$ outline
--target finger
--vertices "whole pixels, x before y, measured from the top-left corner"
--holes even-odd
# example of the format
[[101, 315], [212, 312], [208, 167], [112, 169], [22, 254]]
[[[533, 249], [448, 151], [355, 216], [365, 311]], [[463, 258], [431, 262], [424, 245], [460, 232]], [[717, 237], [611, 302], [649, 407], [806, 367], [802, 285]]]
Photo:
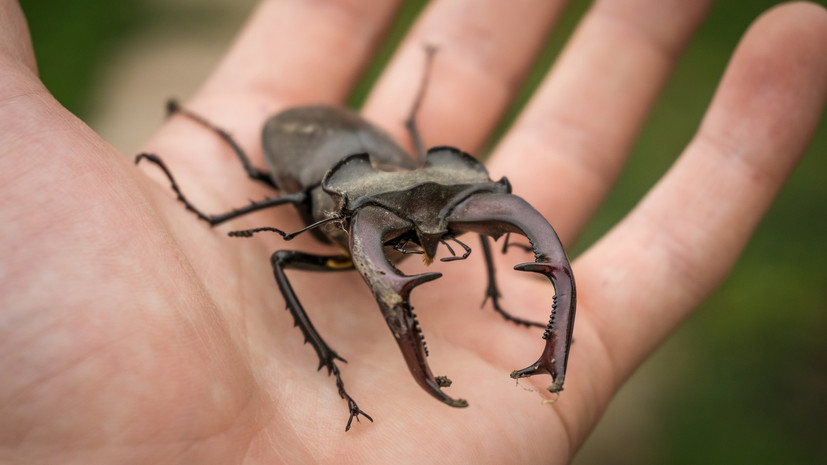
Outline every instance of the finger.
[[[391, 19], [399, 1], [377, 2], [325, 0], [312, 2], [288, 0], [262, 2], [226, 57], [200, 91], [186, 107], [230, 134], [256, 167], [264, 168], [261, 147], [262, 127], [268, 117], [286, 107], [310, 103], [340, 103], [345, 99]], [[207, 211], [220, 211], [245, 203], [247, 198], [260, 198], [273, 193], [249, 182], [231, 148], [213, 132], [182, 117], [174, 117], [141, 150], [161, 155], [166, 160], [185, 192]], [[149, 173], [166, 188], [168, 181], [153, 170]]]
[[37, 72], [36, 63], [29, 32], [28, 27], [18, 2], [14, 1], [3, 0], [0, 4], [0, 46], [0, 57], [4, 62], [7, 60], [22, 63], [25, 68], [35, 73]]
[[540, 2], [523, 1], [509, 2], [488, 2], [483, 5], [473, 0], [434, 1], [418, 21], [375, 87], [362, 111], [368, 118], [381, 124], [401, 141], [409, 141], [404, 126], [422, 79], [425, 59], [424, 45], [434, 45], [438, 47], [426, 94], [417, 118], [426, 146], [451, 145], [474, 153], [483, 143], [513, 97], [555, 20], [567, 2], [560, 0]]
[[576, 270], [583, 309], [580, 321], [583, 335], [594, 334], [606, 351], [599, 354], [609, 359], [592, 377], [611, 380], [609, 390], [614, 389], [671, 330], [724, 279], [766, 209], [808, 145], [822, 113], [827, 92], [827, 10], [812, 4], [799, 3], [780, 6], [763, 15], [749, 30], [736, 51], [697, 135], [672, 169], [627, 218], [578, 261]]
[[347, 95], [371, 56], [374, 48], [389, 24], [398, 5], [399, 1], [367, 2], [356, 0], [331, 0], [310, 2], [290, 0], [286, 1], [263, 1], [231, 50], [201, 91], [200, 98], [207, 98], [213, 94], [250, 95], [283, 105], [291, 106], [311, 102], [341, 103]]
[[[311, 2], [288, 0], [284, 1], [262, 1], [228, 54], [187, 107], [222, 128], [229, 130], [254, 160], [260, 161], [260, 131], [266, 118], [282, 108], [310, 103], [340, 103], [345, 99], [391, 19], [398, 1], [376, 2], [323, 0]], [[182, 132], [193, 124], [177, 125], [172, 129], [163, 131], [144, 149], [174, 154], [185, 153], [190, 155], [207, 151], [229, 153], [226, 146], [200, 128], [190, 133]], [[188, 148], [180, 146], [181, 141], [195, 142], [199, 137], [210, 143]]]
[[512, 129], [497, 149], [490, 163], [492, 172], [506, 174], [517, 192], [544, 214], [555, 227], [564, 243], [570, 243], [593, 213], [619, 173], [631, 144], [684, 46], [701, 21], [711, 2], [707, 0], [692, 2], [677, 0], [604, 0], [596, 3], [585, 16], [555, 66]]
[[[0, 169], [0, 184], [10, 192], [28, 187], [42, 191], [44, 187], [32, 185], [43, 181], [43, 176], [52, 173], [49, 184], [59, 184], [65, 177], [53, 175], [61, 172], [59, 167], [70, 167], [75, 169], [65, 173], [70, 175], [84, 168], [78, 161], [101, 142], [89, 128], [63, 108], [50, 94], [38, 77], [35, 58], [25, 17], [17, 1], [0, 0], [0, 128], [0, 152], [0, 161], [5, 169]], [[65, 157], [58, 156], [67, 150], [73, 150], [83, 148]], [[9, 201], [9, 206], [21, 203]], [[43, 157], [50, 157], [45, 163]]]

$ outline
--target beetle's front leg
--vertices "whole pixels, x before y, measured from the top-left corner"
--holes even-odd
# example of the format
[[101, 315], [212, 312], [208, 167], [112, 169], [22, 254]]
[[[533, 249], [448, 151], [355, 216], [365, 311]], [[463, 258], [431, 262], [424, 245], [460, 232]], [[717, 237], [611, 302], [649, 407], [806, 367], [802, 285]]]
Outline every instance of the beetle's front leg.
[[319, 370], [323, 367], [327, 367], [329, 375], [334, 375], [340, 397], [347, 400], [350, 415], [346, 427], [346, 431], [350, 429], [353, 419], [359, 420], [359, 414], [373, 422], [372, 418], [358, 407], [352, 397], [346, 392], [336, 360], [347, 362], [328, 346], [316, 330], [296, 296], [294, 291], [285, 274], [285, 268], [313, 271], [337, 271], [353, 269], [353, 265], [349, 258], [344, 256], [322, 256], [293, 251], [282, 250], [274, 253], [271, 258], [271, 262], [276, 280], [289, 310], [294, 318], [294, 324], [299, 327], [305, 338], [305, 342], [310, 342], [319, 357]]

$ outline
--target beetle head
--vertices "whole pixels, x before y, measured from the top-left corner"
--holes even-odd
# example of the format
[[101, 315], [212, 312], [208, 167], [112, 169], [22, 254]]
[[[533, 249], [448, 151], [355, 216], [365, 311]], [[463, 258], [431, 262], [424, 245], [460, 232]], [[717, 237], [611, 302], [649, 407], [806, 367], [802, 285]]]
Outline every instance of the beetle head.
[[354, 155], [343, 160], [327, 173], [321, 186], [336, 203], [338, 217], [349, 218], [350, 251], [353, 263], [371, 289], [415, 379], [430, 394], [448, 404], [459, 407], [467, 405], [464, 400], [450, 398], [440, 389], [447, 384], [446, 378], [433, 376], [427, 363], [423, 337], [409, 301], [409, 294], [414, 287], [440, 277], [439, 272], [409, 276], [402, 274], [388, 257], [390, 246], [402, 239], [419, 244], [429, 262], [433, 257], [441, 240], [471, 231], [497, 238], [504, 233], [515, 232], [527, 236], [534, 250], [535, 262], [515, 266], [519, 270], [541, 273], [550, 279], [556, 290], [554, 309], [544, 336], [546, 343], [544, 352], [535, 364], [511, 374], [515, 378], [549, 373], [555, 380], [548, 390], [556, 392], [562, 389], [573, 325], [575, 302], [574, 282], [566, 255], [554, 231], [546, 220], [524, 200], [511, 194], [507, 180], [492, 181], [484, 167], [470, 156], [453, 148], [441, 147], [429, 151], [425, 164], [418, 169], [388, 171], [372, 166], [368, 154]]

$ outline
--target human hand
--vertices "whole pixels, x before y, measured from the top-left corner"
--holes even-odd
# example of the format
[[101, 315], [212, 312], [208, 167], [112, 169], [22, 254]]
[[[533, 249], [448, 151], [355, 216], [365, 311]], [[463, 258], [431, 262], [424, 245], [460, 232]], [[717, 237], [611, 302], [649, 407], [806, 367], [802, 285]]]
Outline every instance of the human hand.
[[[292, 283], [320, 332], [350, 363], [342, 368], [349, 391], [377, 421], [343, 432], [347, 411], [330, 378], [314, 371], [316, 356], [291, 326], [266, 258], [279, 248], [320, 249], [309, 237], [286, 245], [277, 238], [227, 239], [224, 231], [268, 224], [295, 231], [301, 224], [290, 208], [268, 211], [210, 231], [177, 204], [160, 172], [137, 169], [51, 99], [35, 77], [33, 57], [15, 3], [3, 2], [0, 18], [2, 148], [3, 223], [0, 334], [0, 442], [5, 457], [20, 461], [181, 463], [274, 462], [566, 462], [578, 448], [621, 383], [658, 343], [721, 281], [765, 209], [803, 150], [822, 110], [827, 72], [825, 11], [811, 5], [785, 5], [758, 21], [739, 48], [698, 134], [674, 168], [624, 221], [574, 263], [580, 303], [567, 383], [556, 404], [540, 405], [535, 395], [515, 388], [507, 373], [534, 360], [543, 343], [533, 331], [507, 324], [492, 312], [475, 313], [485, 282], [480, 256], [443, 267], [446, 277], [418, 289], [413, 297], [431, 348], [431, 365], [455, 381], [450, 394], [469, 399], [469, 409], [451, 409], [431, 398], [414, 383], [358, 274], [291, 274]], [[489, 161], [492, 178], [507, 175], [519, 194], [547, 216], [567, 245], [572, 242], [610, 187], [632, 139], [678, 51], [702, 15], [705, 2], [603, 3], [591, 12], [554, 71]], [[508, 5], [488, 12], [436, 3], [402, 48], [365, 106], [364, 114], [404, 140], [403, 121], [421, 75], [423, 43], [438, 43], [440, 51], [419, 120], [427, 143], [456, 145], [474, 154], [507, 105], [556, 12], [549, 1], [541, 6]], [[189, 106], [233, 133], [261, 167], [260, 124], [278, 109], [313, 102], [340, 103], [347, 94], [391, 14], [389, 2], [362, 10], [265, 2], [230, 55]], [[220, 212], [269, 193], [248, 182], [229, 149], [206, 130], [175, 117], [144, 148], [164, 156], [187, 193], [203, 210]], [[498, 260], [499, 280], [510, 311], [540, 321], [547, 319], [551, 293], [547, 283], [506, 271], [519, 260], [511, 254]], [[409, 273], [420, 272], [416, 263], [403, 263]]]

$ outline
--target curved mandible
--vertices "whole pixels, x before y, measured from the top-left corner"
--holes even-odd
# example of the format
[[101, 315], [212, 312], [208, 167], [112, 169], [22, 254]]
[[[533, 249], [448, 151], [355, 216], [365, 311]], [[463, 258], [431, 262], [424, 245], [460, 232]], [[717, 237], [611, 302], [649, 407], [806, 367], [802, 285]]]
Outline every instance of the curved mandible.
[[540, 374], [550, 374], [554, 382], [547, 389], [552, 392], [560, 392], [563, 387], [574, 322], [576, 303], [576, 292], [574, 279], [569, 262], [558, 236], [545, 218], [523, 199], [515, 195], [499, 193], [480, 193], [471, 196], [457, 205], [445, 218], [449, 230], [456, 232], [472, 231], [496, 237], [508, 232], [514, 232], [525, 235], [530, 241], [535, 257], [534, 263], [525, 263], [514, 266], [516, 270], [540, 273], [549, 278], [556, 290], [549, 323], [542, 338], [546, 339], [545, 349], [537, 362], [523, 369], [513, 371], [510, 376], [515, 379]]
[[464, 407], [468, 405], [465, 400], [451, 398], [439, 388], [450, 385], [450, 381], [444, 377], [436, 377], [432, 374], [426, 359], [426, 354], [422, 336], [417, 321], [409, 303], [409, 294], [414, 287], [440, 277], [441, 273], [427, 273], [411, 276], [404, 276], [386, 257], [383, 246], [386, 240], [413, 228], [412, 224], [387, 210], [376, 206], [368, 206], [357, 210], [350, 223], [350, 245], [353, 264], [372, 291], [387, 323], [397, 341], [411, 374], [422, 388], [436, 398], [449, 405], [456, 407]]

